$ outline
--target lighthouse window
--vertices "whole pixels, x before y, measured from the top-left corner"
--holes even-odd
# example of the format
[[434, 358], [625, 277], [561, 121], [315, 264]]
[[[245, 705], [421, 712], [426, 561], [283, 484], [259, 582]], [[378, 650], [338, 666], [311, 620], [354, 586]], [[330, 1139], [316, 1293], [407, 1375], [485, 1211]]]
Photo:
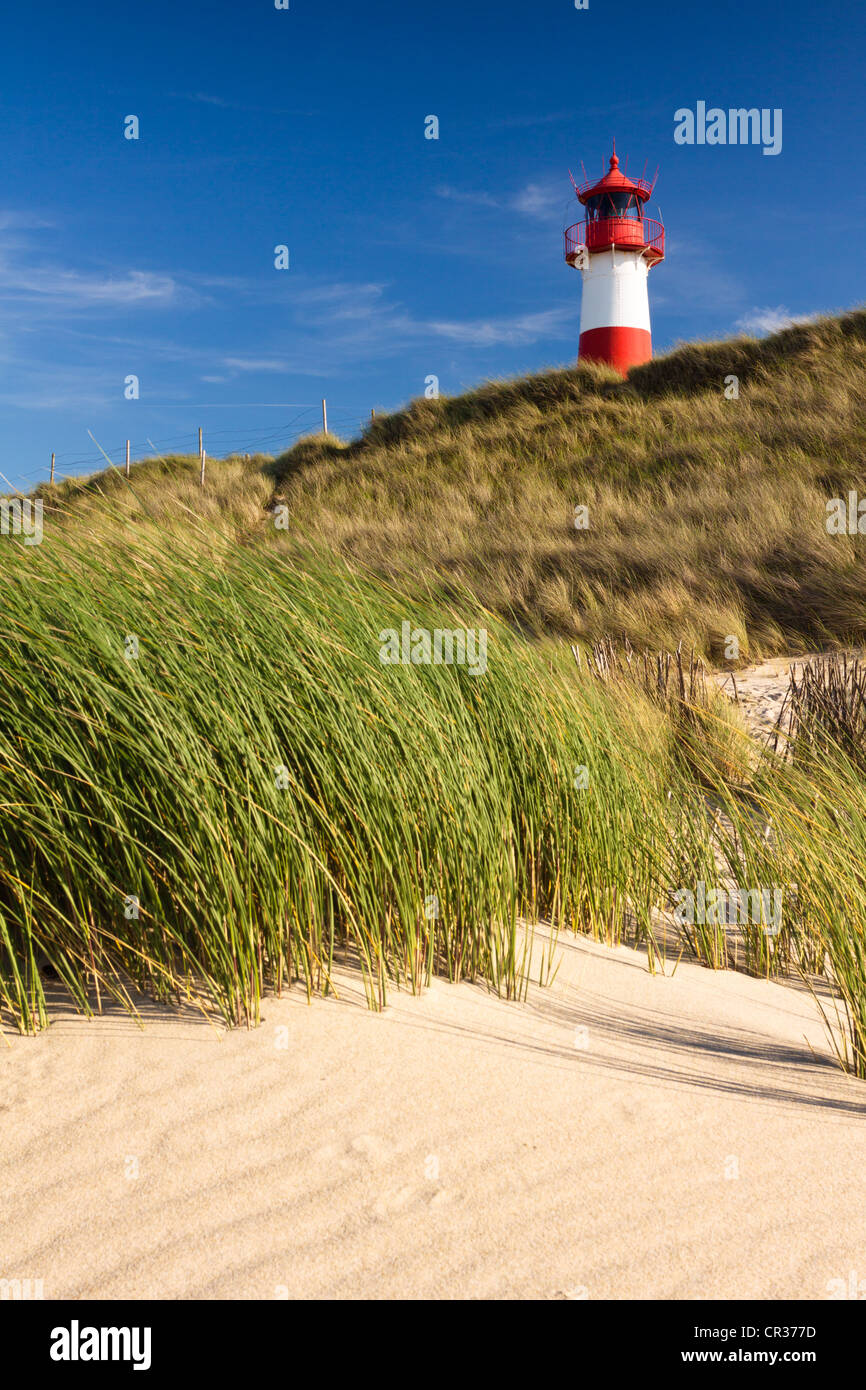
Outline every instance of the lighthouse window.
[[609, 215], [621, 216], [625, 215], [631, 201], [631, 195], [627, 192], [614, 192], [607, 195], [612, 207], [612, 213]]
[[587, 200], [587, 214], [590, 221], [607, 218], [640, 215], [635, 206], [632, 194], [627, 191], [616, 191], [608, 193], [596, 195]]

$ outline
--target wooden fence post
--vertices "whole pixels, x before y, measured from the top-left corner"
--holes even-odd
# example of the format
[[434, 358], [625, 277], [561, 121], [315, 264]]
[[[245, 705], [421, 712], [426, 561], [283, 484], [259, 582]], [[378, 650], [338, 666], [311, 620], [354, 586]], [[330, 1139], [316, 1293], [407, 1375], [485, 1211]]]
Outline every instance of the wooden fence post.
[[323, 433], [325, 436], [328, 432], [326, 400], [323, 397], [322, 402], [322, 411]]
[[52, 452], [51, 457], [50, 482], [53, 483], [55, 474], [55, 452]]

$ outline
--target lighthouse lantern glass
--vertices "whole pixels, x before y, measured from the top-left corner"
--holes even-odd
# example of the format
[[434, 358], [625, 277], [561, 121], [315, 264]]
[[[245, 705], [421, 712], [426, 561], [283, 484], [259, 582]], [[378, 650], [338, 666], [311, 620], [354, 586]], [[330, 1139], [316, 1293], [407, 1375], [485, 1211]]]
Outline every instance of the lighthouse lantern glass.
[[612, 217], [629, 217], [640, 218], [642, 214], [639, 204], [632, 193], [624, 190], [597, 194], [587, 200], [586, 205], [588, 219], [594, 221]]

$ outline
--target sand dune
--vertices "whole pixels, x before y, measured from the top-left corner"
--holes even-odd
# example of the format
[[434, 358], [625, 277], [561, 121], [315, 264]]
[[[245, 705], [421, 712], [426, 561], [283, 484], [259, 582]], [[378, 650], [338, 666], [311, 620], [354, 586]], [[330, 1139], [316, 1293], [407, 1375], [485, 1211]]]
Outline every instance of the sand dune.
[[87, 1022], [63, 1011], [46, 1034], [0, 1045], [0, 1111], [3, 1121], [0, 1197], [0, 1277], [43, 1279], [45, 1297], [276, 1299], [280, 1297], [539, 1298], [825, 1298], [853, 1273], [866, 1281], [866, 1088], [833, 1068], [817, 1007], [802, 990], [681, 962], [673, 977], [649, 976], [642, 954], [567, 938], [557, 979], [516, 1006], [473, 986], [438, 982], [420, 998], [396, 994], [384, 1016], [367, 1013], [356, 981], [344, 979], [341, 1001], [267, 1000], [261, 1029], [224, 1034], [198, 1019], [149, 1008], [143, 1030], [118, 1013]]

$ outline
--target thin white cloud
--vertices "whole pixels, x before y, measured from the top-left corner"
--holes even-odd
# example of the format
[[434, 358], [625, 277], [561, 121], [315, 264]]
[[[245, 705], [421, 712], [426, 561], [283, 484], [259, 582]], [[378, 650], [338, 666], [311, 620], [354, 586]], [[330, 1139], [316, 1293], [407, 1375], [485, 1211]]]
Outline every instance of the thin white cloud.
[[[272, 358], [253, 358], [229, 357], [222, 360], [222, 364], [228, 369], [238, 372], [284, 372], [288, 370], [284, 360]], [[202, 378], [206, 380], [210, 378]]]
[[505, 117], [488, 123], [490, 129], [520, 129], [558, 123], [576, 118], [574, 111], [558, 111], [558, 112]]
[[437, 196], [443, 199], [460, 203], [493, 208], [501, 208], [501, 203], [491, 195], [483, 191], [467, 190], [461, 190], [449, 185], [440, 185], [434, 191]]
[[725, 321], [730, 323], [730, 316], [741, 310], [747, 296], [742, 280], [730, 270], [716, 247], [677, 236], [666, 238], [664, 262], [653, 270], [650, 285], [652, 308], [664, 308], [671, 316], [679, 318], [695, 314], [720, 313], [725, 315]]
[[640, 110], [643, 102], [636, 98], [630, 100], [615, 102], [608, 101], [604, 105], [591, 107], [582, 106], [579, 112], [572, 110], [564, 110], [541, 114], [526, 114], [502, 117], [488, 122], [488, 129], [518, 129], [558, 123], [565, 121], [584, 122], [591, 116], [603, 116], [608, 119], [615, 113]]
[[[445, 339], [462, 345], [484, 347], [505, 344], [515, 345], [533, 342], [545, 336], [556, 336], [566, 323], [573, 327], [574, 305], [568, 302], [549, 310], [477, 319], [429, 319], [416, 317], [401, 304], [387, 300], [386, 286], [378, 283], [338, 284], [302, 291], [296, 298], [296, 305], [302, 306], [301, 322], [305, 335], [321, 336], [322, 345], [335, 355], [363, 352], [394, 356], [407, 346], [415, 346], [431, 339]], [[279, 370], [275, 366], [263, 369]]]
[[334, 323], [355, 320], [366, 322], [375, 314], [389, 311], [383, 304], [385, 284], [377, 282], [360, 282], [355, 284], [344, 282], [337, 282], [331, 285], [302, 287], [293, 296], [293, 303], [304, 308], [306, 317]]
[[43, 229], [55, 225], [37, 214], [30, 212], [11, 209], [0, 209], [0, 232], [10, 230], [20, 230]]
[[753, 334], [771, 334], [794, 325], [812, 322], [819, 316], [815, 313], [800, 315], [792, 315], [785, 306], [780, 305], [775, 307], [754, 308], [736, 321], [735, 327], [744, 333]]
[[564, 199], [563, 186], [544, 185], [530, 182], [512, 198], [511, 205], [515, 210], [526, 215], [544, 220], [559, 220]]
[[101, 306], [126, 308], [134, 304], [149, 303], [170, 304], [178, 297], [178, 283], [171, 275], [134, 270], [119, 275], [86, 274], [72, 270], [30, 269], [0, 259], [0, 298], [50, 302], [59, 307], [89, 308]]
[[223, 107], [228, 107], [230, 103], [225, 98], [200, 92], [188, 94], [187, 99], [193, 102]]
[[344, 303], [349, 297], [368, 301], [380, 298], [384, 292], [385, 286], [383, 282], [335, 282], [329, 285], [305, 286], [298, 291], [295, 297], [296, 302], [308, 304]]
[[64, 267], [55, 253], [45, 247], [44, 239], [26, 234], [51, 225], [35, 214], [9, 209], [0, 211], [0, 299], [7, 319], [17, 316], [30, 326], [36, 313], [49, 313], [58, 318], [67, 312], [107, 309], [127, 310], [138, 305], [175, 305], [180, 301], [201, 298], [194, 291], [184, 289], [176, 277], [168, 273], [133, 268], [88, 270]]
[[575, 307], [570, 303], [554, 309], [520, 315], [465, 321], [435, 321], [425, 325], [426, 330], [435, 335], [463, 345], [485, 347], [501, 345], [517, 346], [536, 342], [542, 337], [558, 337], [566, 327], [573, 333], [575, 322]]
[[[24, 410], [46, 411], [63, 409], [78, 412], [84, 409], [96, 411], [104, 408], [112, 403], [111, 387], [101, 376], [80, 365], [52, 363], [50, 371], [46, 371], [42, 362], [19, 360], [11, 364], [14, 374], [5, 371], [0, 394], [0, 405], [17, 411]], [[119, 383], [114, 400], [122, 399], [122, 380], [118, 378]]]
[[400, 303], [388, 301], [384, 285], [340, 283], [328, 286], [311, 286], [300, 291], [294, 301], [294, 318], [282, 336], [284, 351], [272, 340], [269, 353], [239, 354], [221, 357], [215, 367], [235, 375], [273, 374], [331, 376], [353, 370], [359, 361], [391, 359], [408, 350], [444, 342], [460, 347], [482, 349], [523, 346], [544, 339], [572, 335], [575, 327], [575, 306], [569, 302], [547, 310], [471, 319], [440, 319], [416, 317]]
[[495, 209], [508, 209], [535, 218], [546, 220], [559, 219], [563, 201], [563, 189], [561, 184], [544, 184], [530, 182], [506, 199], [499, 199], [482, 190], [461, 189], [448, 185], [440, 185], [433, 190], [439, 198], [466, 205]]
[[169, 95], [174, 99], [230, 110], [254, 113], [261, 113], [300, 116], [304, 117], [315, 116], [318, 112], [251, 104], [200, 91], [194, 92], [174, 92]]

